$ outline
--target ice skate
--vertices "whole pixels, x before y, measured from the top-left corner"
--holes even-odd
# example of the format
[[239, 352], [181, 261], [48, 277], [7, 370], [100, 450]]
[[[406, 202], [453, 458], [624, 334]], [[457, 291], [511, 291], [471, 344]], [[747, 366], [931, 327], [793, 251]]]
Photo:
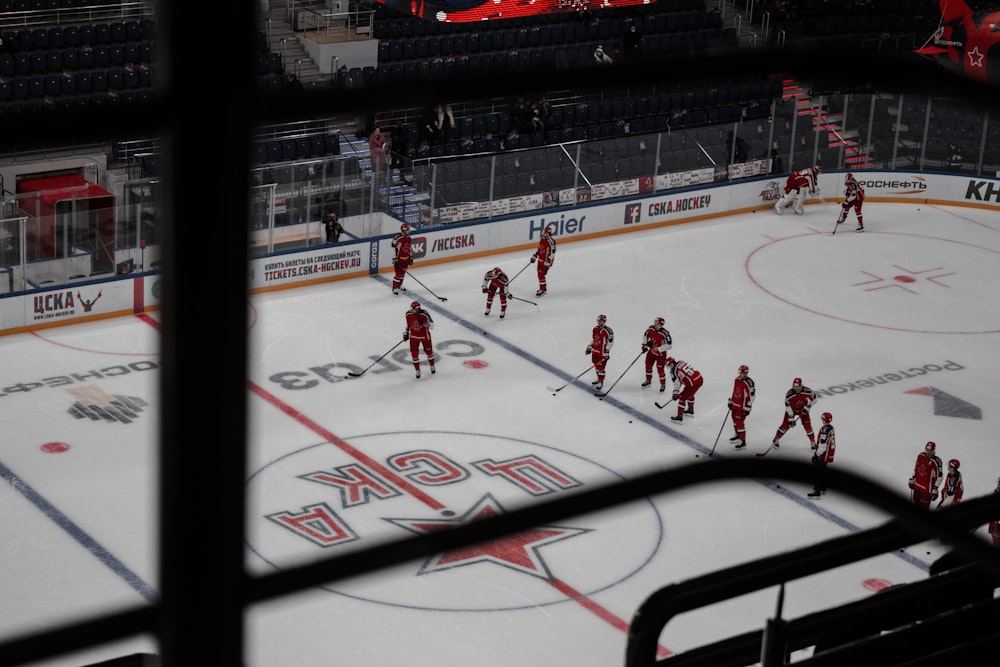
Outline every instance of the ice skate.
[[415, 376], [417, 380], [418, 379], [421, 377], [421, 373], [420, 370], [416, 370], [415, 372]]
[[431, 374], [435, 374], [436, 373], [436, 369], [434, 365], [432, 365], [431, 364], [430, 369]]
[[733, 443], [741, 441], [741, 439], [739, 435], [735, 435], [728, 440]]
[[857, 229], [856, 227], [856, 232], [863, 232], [864, 230], [864, 229], [863, 225], [858, 225]]
[[599, 381], [595, 383], [594, 384], [594, 389], [598, 391], [602, 390], [603, 386], [603, 382]]
[[671, 421], [677, 422], [679, 423], [683, 421], [683, 415], [677, 415], [672, 417], [671, 416]]
[[817, 490], [815, 490], [809, 493], [808, 492], [808, 497], [813, 498], [821, 497], [823, 493], [824, 492]]
[[659, 391], [662, 393], [665, 392], [666, 388], [666, 385], [661, 383]]
[[539, 289], [538, 291], [537, 289], [535, 296], [538, 297], [542, 296], [547, 293], [545, 292], [548, 290], [543, 289]]
[[776, 439], [775, 438], [772, 442], [772, 446], [775, 448], [779, 448], [779, 441]]
[[737, 441], [734, 447], [734, 449], [739, 450], [743, 449], [746, 447], [747, 443], [743, 440], [737, 439]]
[[647, 380], [641, 384], [641, 387], [645, 387], [650, 386], [651, 382], [651, 380]]

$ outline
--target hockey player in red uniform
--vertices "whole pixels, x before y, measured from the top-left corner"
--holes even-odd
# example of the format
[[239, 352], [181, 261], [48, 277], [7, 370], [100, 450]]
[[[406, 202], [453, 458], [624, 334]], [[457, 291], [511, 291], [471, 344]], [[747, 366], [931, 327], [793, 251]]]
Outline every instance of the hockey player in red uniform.
[[393, 294], [399, 294], [406, 271], [413, 262], [411, 245], [413, 241], [409, 235], [409, 225], [404, 223], [400, 228], [400, 232], [395, 235], [391, 243], [394, 253], [394, 277], [392, 281], [392, 288]]
[[422, 308], [418, 301], [413, 301], [405, 315], [406, 323], [406, 328], [403, 333], [403, 340], [409, 341], [412, 362], [417, 378], [421, 377], [419, 354], [421, 345], [427, 358], [429, 367], [432, 374], [436, 372], [434, 355], [431, 334], [434, 324], [430, 314]]
[[817, 440], [812, 458], [816, 473], [813, 492], [807, 495], [814, 498], [819, 497], [827, 491], [826, 480], [826, 467], [834, 460], [836, 445], [835, 430], [832, 424], [832, 413], [825, 412], [821, 414], [822, 425], [818, 432]]
[[775, 211], [780, 215], [789, 203], [794, 203], [793, 207], [796, 214], [802, 214], [804, 210], [803, 203], [807, 192], [813, 195], [819, 195], [818, 178], [822, 168], [818, 166], [807, 168], [791, 173], [788, 178], [784, 189], [785, 193], [775, 204]]
[[956, 504], [962, 500], [964, 493], [964, 486], [961, 473], [959, 470], [961, 462], [957, 459], [951, 459], [948, 463], [948, 470], [941, 488], [941, 493], [938, 508], [945, 504]]
[[858, 223], [856, 230], [858, 232], [864, 231], [862, 209], [865, 193], [862, 185], [854, 177], [852, 173], [847, 173], [845, 177], [845, 199], [841, 204], [842, 210], [836, 224], [838, 225], [845, 221], [849, 211], [853, 206]]
[[930, 509], [930, 503], [938, 497], [938, 488], [941, 472], [941, 460], [936, 455], [936, 444], [930, 440], [925, 446], [925, 450], [917, 456], [913, 475], [909, 481], [909, 488], [911, 489], [913, 502], [924, 509]]
[[482, 292], [487, 295], [485, 315], [489, 316], [494, 299], [495, 294], [499, 292], [500, 304], [500, 311], [499, 318], [503, 320], [507, 307], [507, 301], [510, 295], [508, 288], [509, 278], [499, 267], [495, 267], [485, 274], [482, 286]]
[[748, 365], [741, 365], [738, 370], [738, 375], [735, 379], [732, 394], [727, 404], [730, 410], [735, 431], [735, 435], [729, 441], [735, 444], [735, 449], [742, 449], [746, 447], [745, 419], [750, 413], [755, 397], [755, 384], [748, 374]]
[[645, 380], [641, 386], [645, 387], [651, 385], [653, 365], [656, 366], [660, 383], [660, 391], [664, 392], [666, 388], [666, 381], [665, 364], [667, 357], [667, 352], [672, 348], [672, 339], [670, 333], [664, 326], [665, 322], [664, 318], [658, 316], [643, 334], [642, 349], [646, 354], [645, 361]]
[[682, 422], [684, 414], [693, 415], [695, 395], [703, 384], [703, 378], [700, 372], [687, 363], [683, 361], [668, 357], [665, 364], [669, 369], [673, 383], [673, 390], [672, 399], [678, 402], [677, 414], [670, 419], [676, 422]]
[[586, 354], [590, 355], [597, 374], [597, 379], [592, 383], [597, 390], [602, 390], [606, 372], [606, 367], [614, 340], [614, 332], [606, 323], [607, 319], [604, 314], [599, 314], [596, 324], [592, 331], [592, 338], [586, 349]]
[[537, 261], [537, 273], [539, 288], [536, 293], [536, 296], [541, 296], [547, 293], [547, 282], [546, 277], [547, 273], [553, 264], [556, 250], [556, 242], [552, 236], [553, 230], [551, 226], [546, 226], [531, 261]]
[[816, 401], [816, 395], [809, 387], [803, 386], [801, 378], [795, 378], [791, 388], [786, 392], [785, 403], [785, 411], [782, 423], [777, 430], [772, 443], [775, 448], [779, 447], [779, 441], [790, 428], [794, 427], [798, 419], [801, 419], [803, 427], [811, 445], [815, 449], [815, 442], [809, 412], [811, 405]]

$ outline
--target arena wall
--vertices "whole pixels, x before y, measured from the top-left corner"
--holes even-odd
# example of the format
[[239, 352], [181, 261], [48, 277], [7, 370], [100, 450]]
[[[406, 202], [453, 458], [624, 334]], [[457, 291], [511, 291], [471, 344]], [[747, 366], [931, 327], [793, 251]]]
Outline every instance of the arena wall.
[[[784, 175], [730, 183], [688, 187], [619, 198], [608, 202], [581, 202], [568, 206], [541, 207], [491, 220], [460, 222], [413, 233], [415, 267], [535, 248], [544, 227], [550, 224], [559, 243], [689, 223], [751, 212], [773, 215], [771, 208], [784, 189]], [[143, 273], [77, 283], [0, 298], [0, 335], [146, 312], [159, 309], [160, 281], [157, 270]], [[249, 266], [250, 291], [256, 293], [365, 276], [391, 271], [392, 257], [391, 241], [399, 222], [385, 215], [380, 222], [382, 235], [369, 239], [279, 253], [252, 259]], [[900, 171], [864, 172], [855, 174], [866, 189], [866, 201], [976, 207], [1000, 211], [1000, 179], [963, 175]], [[842, 172], [821, 175], [819, 197], [806, 202], [811, 207], [838, 202], [843, 191]], [[835, 220], [836, 209], [829, 211], [830, 224]], [[819, 212], [807, 208], [807, 219]], [[624, 194], [635, 184], [622, 184]]]

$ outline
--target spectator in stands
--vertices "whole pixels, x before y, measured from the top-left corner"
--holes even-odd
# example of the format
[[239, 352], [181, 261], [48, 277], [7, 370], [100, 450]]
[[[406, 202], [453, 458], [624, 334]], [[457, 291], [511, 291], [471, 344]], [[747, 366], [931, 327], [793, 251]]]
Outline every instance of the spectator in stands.
[[285, 87], [286, 92], [292, 95], [296, 95], [302, 93], [304, 89], [303, 85], [294, 72], [287, 72]]
[[630, 23], [623, 37], [623, 57], [626, 62], [636, 62], [640, 60], [642, 55], [642, 37], [635, 23]]
[[747, 161], [750, 147], [748, 142], [741, 137], [735, 136], [733, 131], [728, 131], [726, 141], [727, 160], [731, 163], [743, 163]]
[[963, 156], [963, 152], [957, 141], [953, 140], [948, 145], [946, 150], [947, 156], [947, 163], [946, 165], [949, 170], [960, 171], [962, 167]]
[[771, 169], [770, 173], [773, 174], [783, 173], [783, 161], [776, 148], [771, 150]]
[[331, 209], [324, 217], [322, 221], [326, 236], [326, 243], [335, 243], [339, 242], [340, 235], [344, 230], [338, 219], [337, 213]]
[[388, 137], [382, 133], [380, 127], [376, 125], [369, 138], [369, 148], [372, 171], [375, 176], [383, 176], [387, 169], [387, 155], [389, 148], [389, 144]]
[[598, 45], [594, 51], [593, 58], [596, 65], [610, 65], [614, 63], [614, 60], [604, 50], [603, 45]]

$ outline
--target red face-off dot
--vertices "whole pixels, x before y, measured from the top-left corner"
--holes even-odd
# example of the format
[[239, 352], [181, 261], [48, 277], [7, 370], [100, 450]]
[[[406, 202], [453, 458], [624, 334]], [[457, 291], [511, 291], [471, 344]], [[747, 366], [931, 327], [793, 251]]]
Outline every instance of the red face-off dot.
[[487, 367], [488, 363], [484, 361], [480, 360], [467, 360], [463, 362], [463, 365], [469, 368], [478, 369]]
[[871, 591], [876, 592], [889, 588], [892, 584], [888, 580], [877, 578], [867, 579], [863, 582], [864, 588]]
[[70, 450], [70, 445], [64, 442], [49, 442], [40, 446], [40, 448], [43, 452], [50, 453], [61, 453]]
[[899, 275], [894, 277], [895, 281], [903, 283], [911, 283], [916, 282], [916, 279], [910, 276], [903, 275]]

